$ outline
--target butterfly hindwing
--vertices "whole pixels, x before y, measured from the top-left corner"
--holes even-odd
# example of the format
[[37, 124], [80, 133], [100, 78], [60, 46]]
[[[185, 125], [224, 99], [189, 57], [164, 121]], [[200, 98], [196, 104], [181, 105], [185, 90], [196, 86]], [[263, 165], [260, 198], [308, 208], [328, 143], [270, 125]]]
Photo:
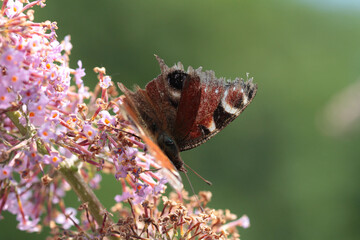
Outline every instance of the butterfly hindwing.
[[237, 117], [248, 105], [253, 99], [256, 93], [257, 87], [256, 85], [252, 83], [252, 79], [245, 82], [241, 79], [237, 79], [231, 82], [221, 78], [217, 79], [212, 71], [200, 72], [198, 71], [201, 81], [202, 98], [201, 99], [197, 117], [187, 138], [178, 142], [179, 149], [182, 151], [193, 148], [205, 142], [221, 130]]

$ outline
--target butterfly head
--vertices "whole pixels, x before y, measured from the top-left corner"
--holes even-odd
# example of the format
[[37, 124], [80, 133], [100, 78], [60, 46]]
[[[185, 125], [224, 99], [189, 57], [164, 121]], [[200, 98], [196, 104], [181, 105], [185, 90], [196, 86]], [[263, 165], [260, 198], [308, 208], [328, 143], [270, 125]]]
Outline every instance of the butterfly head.
[[179, 153], [180, 153], [179, 149], [175, 141], [166, 132], [162, 132], [158, 135], [157, 139], [157, 143], [158, 145], [163, 151], [166, 155], [171, 161], [173, 163], [177, 170], [184, 172], [186, 170], [183, 165], [184, 165]]

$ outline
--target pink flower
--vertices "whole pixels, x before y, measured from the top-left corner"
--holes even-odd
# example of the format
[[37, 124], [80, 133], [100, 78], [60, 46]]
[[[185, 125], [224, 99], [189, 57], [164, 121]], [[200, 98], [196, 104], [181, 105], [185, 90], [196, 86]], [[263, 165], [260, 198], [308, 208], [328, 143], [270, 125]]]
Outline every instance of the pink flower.
[[48, 115], [48, 120], [56, 124], [58, 124], [60, 120], [60, 115], [59, 111], [55, 110], [54, 110], [52, 111], [51, 112], [49, 116]]
[[112, 86], [111, 78], [109, 76], [105, 76], [101, 81], [100, 79], [100, 87], [104, 89], [108, 88], [108, 87]]
[[0, 58], [0, 65], [7, 68], [7, 69], [10, 68], [17, 66], [23, 61], [25, 57], [25, 53], [12, 48], [6, 47]]
[[12, 91], [5, 87], [1, 87], [0, 90], [0, 109], [6, 109], [12, 106], [11, 103], [16, 101], [16, 94]]
[[50, 123], [52, 122], [47, 122], [43, 124], [42, 124], [38, 130], [38, 135], [44, 142], [49, 143], [50, 141], [50, 139], [55, 139], [56, 137], [55, 133], [53, 132], [54, 126]]
[[116, 195], [114, 198], [116, 202], [121, 202], [125, 201], [130, 198], [133, 198], [134, 196], [135, 195], [128, 192], [129, 191], [124, 191], [122, 195]]
[[65, 36], [65, 37], [61, 44], [62, 44], [63, 48], [67, 54], [70, 54], [72, 47], [72, 45], [70, 41], [71, 39], [70, 35], [69, 35]]
[[85, 70], [86, 69], [82, 68], [82, 62], [80, 59], [77, 63], [79, 67], [75, 70], [75, 74], [74, 75], [75, 79], [75, 83], [78, 85], [79, 85], [83, 84], [83, 80], [81, 78], [87, 74], [85, 74]]
[[35, 103], [31, 102], [28, 104], [28, 115], [30, 122], [36, 126], [39, 126], [43, 124], [45, 120], [45, 108], [49, 101], [49, 98], [43, 94], [41, 94], [40, 97], [40, 99], [36, 102]]
[[12, 172], [13, 171], [11, 167], [7, 165], [3, 165], [5, 166], [0, 166], [0, 180], [4, 179], [8, 178], [7, 179], [11, 178]]
[[29, 81], [29, 71], [25, 70], [22, 68], [14, 67], [10, 67], [12, 68], [7, 68], [7, 73], [5, 77], [4, 75], [4, 82], [15, 92], [21, 91], [23, 87], [23, 83]]
[[100, 187], [100, 183], [102, 179], [102, 176], [100, 174], [96, 174], [90, 181], [89, 183], [90, 187], [94, 189], [98, 189]]
[[72, 226], [74, 225], [72, 221], [67, 217], [67, 215], [71, 217], [72, 220], [78, 224], [79, 222], [79, 220], [75, 217], [77, 213], [76, 209], [70, 207], [65, 209], [65, 214], [60, 214], [56, 217], [55, 222], [59, 224], [61, 224], [64, 229], [68, 229]]
[[94, 138], [97, 134], [97, 130], [89, 124], [84, 124], [83, 131], [83, 132], [89, 139], [93, 140]]
[[25, 104], [26, 104], [30, 101], [35, 102], [36, 98], [38, 97], [37, 94], [42, 89], [38, 86], [33, 86], [33, 87], [29, 89], [23, 90], [20, 93], [20, 97], [21, 95], [22, 99], [21, 101]]
[[59, 167], [58, 166], [62, 160], [62, 159], [59, 154], [58, 152], [52, 151], [51, 153], [50, 151], [50, 155], [45, 155], [43, 158], [43, 162], [47, 164], [51, 164], [55, 167]]
[[32, 35], [32, 37], [29, 42], [28, 46], [30, 47], [31, 51], [37, 52], [41, 50], [43, 47], [43, 40], [44, 42], [43, 38], [37, 35]]
[[243, 227], [245, 229], [250, 227], [250, 221], [247, 215], [243, 215], [242, 217], [234, 221], [230, 222], [226, 224], [221, 227], [222, 230], [225, 230], [229, 228], [233, 228], [237, 226]]
[[11, 164], [15, 171], [16, 170], [17, 172], [24, 171], [26, 168], [27, 159], [16, 158], [15, 160], [14, 158]]
[[101, 118], [100, 120], [99, 118], [98, 124], [101, 124], [109, 126], [115, 126], [115, 124], [116, 120], [114, 116], [111, 116], [109, 112], [104, 110], [100, 112], [99, 115]]
[[25, 217], [25, 222], [22, 218], [21, 214], [18, 214], [17, 217], [18, 222], [19, 222], [17, 226], [18, 229], [23, 231], [32, 232], [39, 232], [41, 229], [38, 225], [40, 218], [38, 218], [31, 220], [30, 219], [26, 214]]
[[161, 178], [159, 182], [157, 182], [159, 183], [155, 185], [153, 190], [155, 195], [159, 194], [160, 193], [165, 189], [165, 184], [169, 181], [165, 178]]
[[7, 8], [5, 12], [8, 17], [11, 18], [15, 16], [20, 13], [23, 8], [23, 4], [19, 1], [9, 0], [7, 4]]

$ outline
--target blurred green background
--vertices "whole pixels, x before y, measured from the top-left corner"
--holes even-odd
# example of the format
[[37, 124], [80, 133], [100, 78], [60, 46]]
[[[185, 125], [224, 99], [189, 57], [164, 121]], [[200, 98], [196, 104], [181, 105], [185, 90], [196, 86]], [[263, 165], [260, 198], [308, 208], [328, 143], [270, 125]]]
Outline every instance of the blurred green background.
[[[359, 149], [360, 135], [356, 133], [334, 137], [329, 136], [319, 128], [323, 123], [318, 120], [323, 109], [334, 95], [357, 80], [360, 74], [360, 6], [359, 1], [335, 0], [291, 0], [187, 1], [90, 0], [86, 1], [58, 0], [48, 0], [46, 9], [35, 8], [35, 21], [48, 20], [57, 21], [59, 39], [70, 33], [73, 45], [71, 65], [75, 69], [77, 60], [81, 59], [86, 69], [86, 84], [91, 87], [95, 85], [96, 77], [91, 70], [96, 66], [104, 66], [115, 81], [122, 81], [129, 87], [136, 83], [143, 87], [160, 72], [154, 53], [164, 58], [169, 66], [180, 60], [184, 65], [215, 70], [217, 77], [224, 76], [233, 79], [237, 76], [245, 77], [248, 71], [260, 88], [253, 102], [242, 115], [211, 140], [197, 148], [181, 154], [184, 160], [206, 178], [214, 182], [212, 187], [207, 186], [193, 174], [191, 178], [196, 190], [211, 190], [214, 195], [210, 207], [228, 209], [238, 215], [247, 214], [252, 222], [248, 230], [240, 229], [242, 240], [314, 239], [319, 240], [337, 239], [348, 240], [360, 239]], [[7, 220], [0, 222], [1, 239], [45, 239], [46, 234], [28, 234], [17, 231], [15, 218], [6, 214]], [[100, 193], [104, 204], [109, 207], [114, 203], [113, 196], [121, 189], [111, 176], [104, 180]], [[65, 201], [72, 202], [76, 197], [70, 194]]]

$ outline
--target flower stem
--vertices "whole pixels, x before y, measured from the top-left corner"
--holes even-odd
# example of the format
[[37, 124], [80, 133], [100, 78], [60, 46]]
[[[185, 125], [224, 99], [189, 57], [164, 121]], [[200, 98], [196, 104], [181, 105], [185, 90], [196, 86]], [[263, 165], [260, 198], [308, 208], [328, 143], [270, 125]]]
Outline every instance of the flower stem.
[[20, 113], [16, 111], [7, 111], [6, 114], [7, 116], [19, 130], [22, 135], [25, 136], [26, 136], [27, 132], [27, 129], [21, 124], [19, 120], [20, 116]]
[[[74, 166], [69, 167], [62, 164], [59, 170], [62, 175], [70, 185], [72, 189], [80, 199], [82, 203], [88, 203], [88, 207], [89, 211], [99, 226], [102, 226], [104, 218], [104, 213], [105, 209], [95, 194], [82, 177], [79, 173], [77, 168]], [[107, 218], [108, 220], [107, 224], [114, 224], [110, 218]], [[108, 238], [113, 240], [118, 239], [117, 237], [112, 236]]]

